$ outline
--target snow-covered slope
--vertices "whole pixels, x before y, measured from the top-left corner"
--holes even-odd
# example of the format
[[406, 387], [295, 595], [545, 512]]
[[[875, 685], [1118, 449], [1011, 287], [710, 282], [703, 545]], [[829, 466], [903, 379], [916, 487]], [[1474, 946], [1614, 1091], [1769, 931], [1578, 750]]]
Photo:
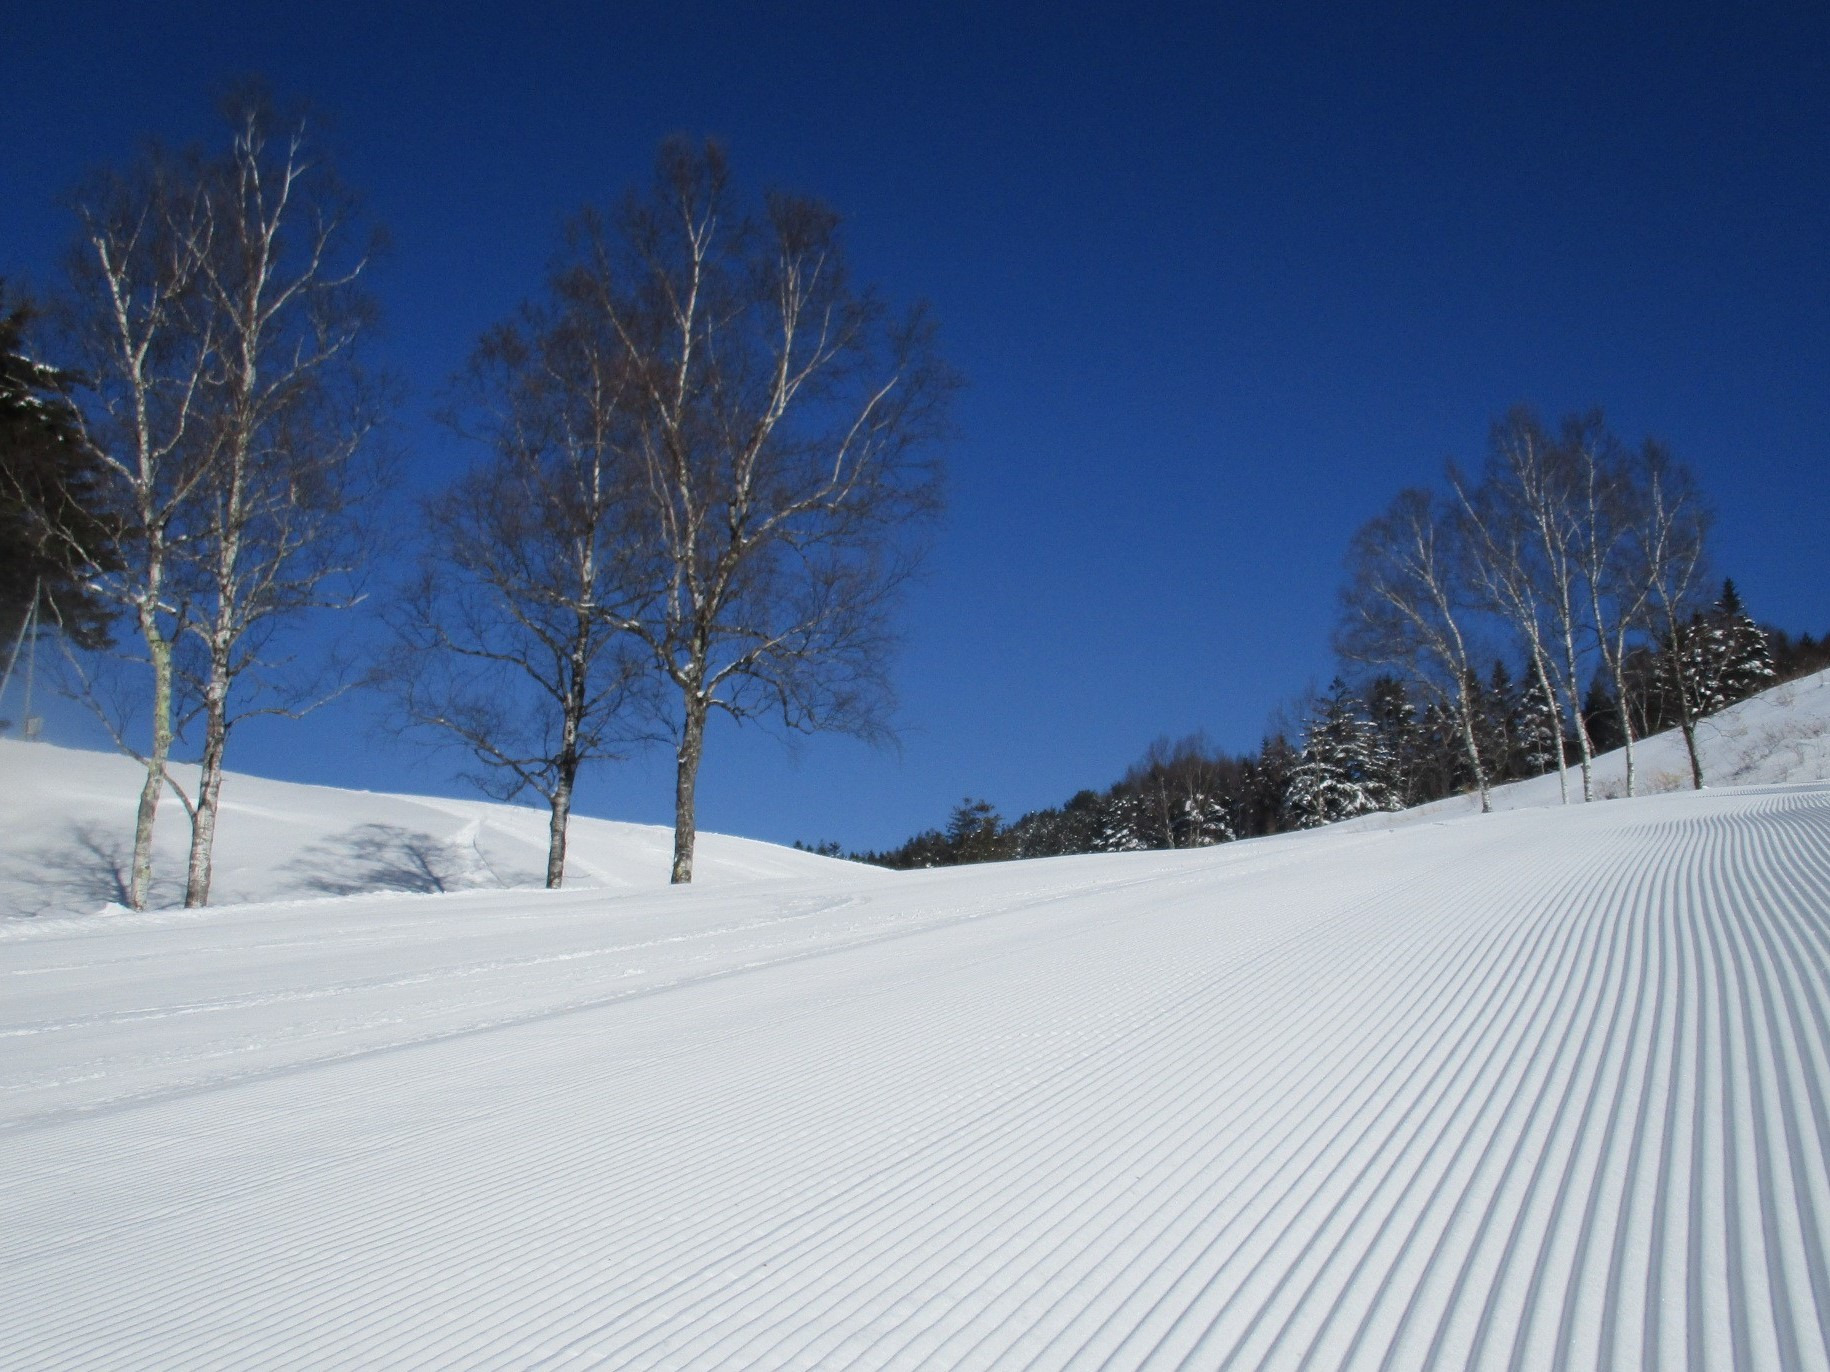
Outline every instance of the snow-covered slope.
[[[232, 774], [226, 779], [215, 853], [213, 900], [222, 903], [378, 892], [433, 892], [542, 885], [547, 845], [546, 811], [484, 802], [353, 791]], [[123, 898], [142, 771], [120, 755], [0, 739], [0, 916], [86, 913]], [[663, 885], [668, 876], [672, 838], [669, 828], [580, 818], [569, 829], [567, 880], [576, 886], [618, 888]], [[702, 833], [696, 855], [696, 879], [710, 882], [812, 875], [835, 867], [834, 861], [767, 843]], [[181, 807], [168, 796], [158, 829], [155, 905], [181, 900], [188, 829]], [[195, 768], [176, 768], [183, 784], [193, 785]]]
[[[1723, 787], [1830, 780], [1830, 674], [1830, 669], [1771, 689], [1698, 722], [1698, 748], [1706, 787]], [[1693, 785], [1689, 759], [1680, 731], [1672, 730], [1635, 744], [1636, 793], [1655, 794], [1689, 789]], [[1562, 804], [1564, 788], [1555, 773], [1494, 788], [1490, 797], [1495, 811]], [[1478, 800], [1472, 795], [1454, 797], [1395, 814], [1368, 816], [1348, 822], [1361, 827], [1390, 827], [1477, 812]], [[1598, 799], [1626, 796], [1626, 750], [1614, 750], [1594, 759], [1592, 784]], [[1574, 764], [1567, 769], [1567, 791], [1571, 802], [1581, 802], [1580, 771]]]
[[1063, 859], [877, 878], [838, 867], [817, 878], [688, 890], [471, 892], [0, 926], [0, 1364], [22, 1368], [527, 1367], [1830, 1368], [1830, 785], [1674, 794], [1374, 831], [1339, 828], [1194, 852]]
[[[536, 886], [542, 881], [547, 837], [545, 811], [486, 802], [343, 790], [229, 775], [217, 841], [213, 897], [217, 904], [382, 892], [444, 892]], [[87, 913], [123, 901], [140, 774], [136, 764], [117, 755], [0, 739], [0, 918]], [[1830, 779], [1830, 671], [1770, 690], [1702, 723], [1700, 735], [1707, 781], [1714, 786]], [[576, 817], [569, 838], [568, 884], [585, 888], [631, 888], [665, 883], [671, 852], [670, 829]], [[832, 860], [752, 840], [701, 834], [695, 872], [700, 882], [813, 876], [838, 870]], [[188, 831], [181, 810], [171, 799], [158, 833], [155, 906], [180, 900]], [[1673, 732], [1638, 744], [1642, 789], [1658, 793], [1689, 785], [1682, 739]], [[1474, 811], [1473, 797], [1457, 797], [1396, 815], [1377, 815], [1350, 822], [1358, 827], [1389, 828]], [[1559, 802], [1555, 775], [1496, 789], [1496, 809], [1530, 808]], [[1598, 793], [1613, 796], [1624, 791], [1624, 758], [1613, 752], [1597, 762]], [[177, 767], [182, 783], [192, 784], [194, 769]]]

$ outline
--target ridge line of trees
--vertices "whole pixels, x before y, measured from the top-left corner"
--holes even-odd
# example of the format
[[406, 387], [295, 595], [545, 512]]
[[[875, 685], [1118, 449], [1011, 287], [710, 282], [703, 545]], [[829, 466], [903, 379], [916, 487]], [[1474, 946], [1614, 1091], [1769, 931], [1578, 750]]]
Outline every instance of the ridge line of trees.
[[[1492, 785], [1556, 772], [1566, 805], [1574, 770], [1582, 802], [1595, 799], [1594, 758], [1624, 748], [1628, 796], [1641, 786], [1634, 743], [1665, 728], [1681, 730], [1693, 787], [1706, 783], [1697, 737], [1700, 720], [1776, 682], [1830, 666], [1830, 643], [1756, 627], [1731, 579], [1709, 600], [1709, 510], [1693, 475], [1656, 441], [1629, 448], [1610, 432], [1598, 411], [1569, 416], [1553, 429], [1521, 407], [1493, 425], [1484, 469], [1474, 477], [1449, 462], [1440, 488], [1409, 487], [1355, 533], [1347, 551], [1334, 646], [1343, 669], [1323, 694], [1302, 707], [1299, 729], [1273, 731], [1254, 754], [1228, 755], [1200, 737], [1157, 741], [1120, 781], [1008, 823], [983, 799], [962, 800], [944, 829], [929, 830], [888, 851], [849, 854], [855, 859], [903, 869], [1014, 857], [1192, 847], [1315, 825], [1468, 792], [1488, 812]], [[828, 842], [812, 850], [840, 856]]]

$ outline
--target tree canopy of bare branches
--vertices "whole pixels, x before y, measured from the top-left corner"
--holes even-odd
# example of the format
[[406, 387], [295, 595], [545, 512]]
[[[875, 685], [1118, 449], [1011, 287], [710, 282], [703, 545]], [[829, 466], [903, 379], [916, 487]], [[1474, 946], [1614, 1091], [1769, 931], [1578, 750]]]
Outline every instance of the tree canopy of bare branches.
[[1427, 695], [1449, 711], [1460, 735], [1484, 813], [1490, 810], [1489, 770], [1478, 743], [1477, 660], [1471, 639], [1473, 614], [1467, 589], [1466, 550], [1461, 546], [1459, 522], [1441, 511], [1429, 490], [1412, 488], [1401, 491], [1387, 510], [1357, 531], [1349, 550], [1335, 647], [1342, 657], [1361, 664], [1405, 670]]
[[574, 290], [591, 304], [623, 349], [634, 405], [631, 487], [655, 578], [643, 609], [616, 622], [642, 645], [674, 702], [667, 718], [676, 741], [675, 882], [692, 879], [697, 783], [708, 719], [715, 710], [737, 721], [767, 715], [789, 731], [838, 730], [869, 738], [885, 734], [892, 695], [886, 673], [892, 604], [919, 553], [922, 533], [941, 496], [933, 443], [943, 433], [955, 378], [936, 355], [931, 323], [921, 310], [899, 315], [848, 275], [836, 214], [815, 200], [773, 193], [754, 209], [740, 204], [721, 149], [674, 139], [662, 149], [653, 188], [608, 216], [588, 213], [574, 227], [570, 258]]
[[368, 507], [383, 475], [373, 439], [383, 410], [383, 393], [358, 353], [375, 311], [360, 283], [368, 264], [367, 243], [355, 240], [353, 201], [308, 142], [304, 122], [282, 120], [256, 95], [233, 108], [231, 149], [206, 172], [213, 223], [199, 252], [198, 308], [211, 316], [216, 349], [204, 397], [206, 473], [196, 514], [197, 556], [187, 562], [196, 610], [186, 625], [196, 652], [191, 680], [202, 732], [200, 781], [194, 802], [185, 904], [206, 904], [226, 746], [235, 720], [257, 713], [295, 715], [320, 703], [330, 689], [275, 651], [277, 631], [309, 610], [348, 608], [359, 594]]
[[[1614, 715], [1616, 739], [1625, 749], [1627, 794], [1637, 785], [1633, 746], [1643, 717], [1648, 654], [1671, 656], [1700, 588], [1707, 517], [1689, 474], [1654, 442], [1631, 451], [1610, 433], [1598, 411], [1565, 417], [1554, 431], [1528, 410], [1516, 409], [1493, 427], [1485, 466], [1477, 481], [1448, 463], [1444, 497], [1424, 489], [1402, 491], [1387, 511], [1361, 528], [1350, 549], [1336, 647], [1345, 660], [1396, 671], [1452, 716], [1484, 807], [1492, 760], [1482, 754], [1483, 710], [1476, 644], [1491, 636], [1523, 654], [1532, 698], [1563, 717], [1561, 726], [1544, 731], [1567, 802], [1567, 749], [1573, 745], [1580, 762], [1583, 800], [1593, 799], [1594, 727]], [[1677, 686], [1678, 713], [1690, 729], [1699, 705], [1688, 685]]]
[[69, 335], [74, 363], [89, 380], [85, 411], [86, 437], [103, 465], [103, 492], [115, 533], [108, 566], [98, 566], [90, 583], [101, 597], [131, 618], [148, 675], [146, 745], [136, 748], [115, 719], [108, 719], [118, 744], [145, 765], [128, 882], [129, 903], [143, 909], [151, 885], [153, 829], [175, 731], [174, 652], [188, 621], [176, 574], [193, 549], [195, 530], [189, 519], [208, 474], [207, 422], [201, 415], [215, 357], [217, 320], [199, 304], [201, 254], [211, 249], [213, 214], [199, 160], [153, 149], [128, 171], [99, 173], [77, 195], [80, 226], [70, 261]]
[[1704, 787], [1704, 775], [1697, 743], [1697, 723], [1705, 708], [1694, 669], [1695, 647], [1690, 641], [1693, 615], [1701, 605], [1707, 571], [1706, 546], [1711, 514], [1690, 470], [1674, 460], [1664, 445], [1648, 441], [1639, 451], [1637, 465], [1643, 515], [1629, 531], [1631, 553], [1652, 623], [1665, 642], [1658, 665], [1676, 707], [1695, 789]]
[[476, 763], [469, 779], [503, 800], [532, 789], [551, 811], [546, 886], [563, 884], [568, 821], [579, 771], [594, 760], [618, 757], [640, 731], [631, 707], [645, 698], [636, 641], [620, 625], [643, 609], [653, 579], [648, 537], [633, 521], [641, 509], [630, 486], [637, 472], [629, 458], [632, 380], [622, 344], [563, 276], [544, 298], [486, 335], [458, 383], [452, 421], [485, 445], [487, 457], [426, 505], [427, 538], [422, 570], [390, 613], [399, 643], [383, 679], [393, 689], [407, 727], [460, 746]]
[[[134, 843], [130, 900], [143, 905], [151, 877], [151, 838], [160, 792], [170, 786], [192, 819], [185, 903], [206, 903], [226, 746], [234, 722], [253, 713], [298, 714], [319, 701], [319, 683], [276, 647], [282, 630], [308, 611], [351, 604], [362, 548], [360, 517], [381, 473], [372, 439], [383, 397], [357, 353], [373, 309], [358, 283], [367, 263], [366, 244], [354, 241], [351, 200], [307, 143], [303, 121], [281, 119], [258, 92], [234, 97], [228, 107], [229, 149], [221, 155], [148, 153], [129, 172], [99, 176], [77, 196], [82, 227], [72, 266], [68, 317], [91, 388], [87, 433], [107, 472], [105, 499], [117, 535], [108, 564], [96, 566], [96, 587], [133, 617], [149, 682], [149, 745], [134, 747], [121, 720], [110, 719], [117, 741], [147, 766]], [[201, 778], [195, 798], [176, 787], [167, 767], [177, 727], [191, 714], [201, 722]]]

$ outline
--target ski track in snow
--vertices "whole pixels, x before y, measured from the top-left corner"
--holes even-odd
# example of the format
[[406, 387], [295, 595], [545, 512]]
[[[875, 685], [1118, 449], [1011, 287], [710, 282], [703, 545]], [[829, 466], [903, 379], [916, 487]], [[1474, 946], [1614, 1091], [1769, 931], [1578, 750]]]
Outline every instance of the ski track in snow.
[[1272, 1368], [1830, 1368], [1830, 787], [1817, 784], [1520, 812], [1384, 833], [1345, 829], [1203, 850], [655, 893], [504, 892], [241, 907], [165, 922], [39, 925], [0, 942], [0, 1364], [7, 1367]]

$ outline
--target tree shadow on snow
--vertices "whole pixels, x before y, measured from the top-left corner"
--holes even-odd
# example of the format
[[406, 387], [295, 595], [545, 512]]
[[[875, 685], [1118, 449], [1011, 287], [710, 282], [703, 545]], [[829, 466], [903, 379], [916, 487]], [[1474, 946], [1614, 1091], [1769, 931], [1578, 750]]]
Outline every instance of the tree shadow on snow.
[[[0, 884], [11, 888], [11, 913], [35, 917], [59, 913], [86, 912], [105, 904], [127, 905], [132, 848], [126, 838], [98, 824], [72, 824], [64, 841], [12, 858], [0, 872]], [[170, 882], [156, 882], [148, 904], [155, 908], [169, 903], [177, 892]]]
[[380, 823], [365, 823], [308, 847], [286, 867], [308, 888], [328, 895], [352, 895], [378, 891], [437, 893], [475, 886], [473, 867], [462, 851], [426, 832]]

